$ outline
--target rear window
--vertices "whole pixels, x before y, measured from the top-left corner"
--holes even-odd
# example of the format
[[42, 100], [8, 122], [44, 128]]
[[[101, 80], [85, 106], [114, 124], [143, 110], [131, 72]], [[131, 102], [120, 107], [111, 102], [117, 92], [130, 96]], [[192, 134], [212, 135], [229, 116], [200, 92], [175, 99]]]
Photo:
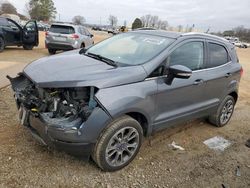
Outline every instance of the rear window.
[[219, 66], [224, 64], [228, 62], [229, 62], [229, 56], [227, 50], [221, 45], [216, 44], [212, 43], [209, 43], [208, 45], [209, 51], [209, 55], [210, 61], [208, 66], [207, 67], [209, 68]]
[[49, 30], [50, 32], [64, 34], [74, 34], [75, 32], [74, 28], [70, 26], [55, 25], [52, 25]]

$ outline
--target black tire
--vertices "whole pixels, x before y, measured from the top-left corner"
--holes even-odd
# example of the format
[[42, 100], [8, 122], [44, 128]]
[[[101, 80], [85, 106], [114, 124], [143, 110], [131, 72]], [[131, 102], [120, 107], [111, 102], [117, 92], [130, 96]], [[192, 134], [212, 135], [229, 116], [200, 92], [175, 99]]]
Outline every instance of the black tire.
[[32, 50], [34, 46], [32, 45], [23, 45], [23, 48], [26, 50]]
[[231, 96], [229, 95], [225, 97], [225, 98], [221, 103], [218, 108], [216, 114], [209, 116], [208, 121], [212, 124], [218, 127], [222, 127], [226, 125], [230, 120], [234, 111], [235, 103], [235, 99]]
[[56, 54], [56, 50], [54, 49], [48, 49], [49, 54], [52, 55]]
[[3, 38], [1, 36], [0, 38], [0, 52], [2, 52], [3, 51], [5, 47], [5, 43]]
[[[92, 158], [101, 169], [105, 171], [115, 171], [121, 169], [126, 166], [134, 159], [138, 152], [140, 148], [142, 142], [143, 136], [143, 131], [141, 125], [134, 119], [128, 116], [124, 116], [117, 119], [109, 125], [101, 135], [96, 144], [94, 149], [92, 153]], [[113, 141], [115, 141], [118, 143], [113, 144]], [[111, 164], [113, 160], [115, 164]], [[117, 164], [118, 160], [121, 164]]]

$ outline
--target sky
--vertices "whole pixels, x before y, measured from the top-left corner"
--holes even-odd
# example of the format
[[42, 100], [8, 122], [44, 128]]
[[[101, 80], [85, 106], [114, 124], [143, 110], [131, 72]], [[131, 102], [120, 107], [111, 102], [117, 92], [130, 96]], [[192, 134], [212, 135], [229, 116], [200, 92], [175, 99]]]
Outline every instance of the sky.
[[[60, 15], [60, 21], [71, 21], [75, 15], [83, 15], [88, 23], [95, 24], [108, 24], [108, 16], [111, 14], [117, 16], [118, 20], [118, 24], [122, 25], [126, 19], [127, 25], [131, 25], [133, 21], [136, 17], [140, 17], [147, 14], [155, 15], [159, 16], [161, 20], [167, 20], [170, 26], [174, 26], [183, 25], [183, 27], [191, 26], [194, 24], [196, 28], [204, 30], [210, 29], [210, 31], [221, 31], [241, 25], [250, 28], [250, 0], [53, 0], [57, 9], [57, 21]], [[21, 13], [25, 14], [25, 5], [29, 0], [9, 0], [17, 9]]]

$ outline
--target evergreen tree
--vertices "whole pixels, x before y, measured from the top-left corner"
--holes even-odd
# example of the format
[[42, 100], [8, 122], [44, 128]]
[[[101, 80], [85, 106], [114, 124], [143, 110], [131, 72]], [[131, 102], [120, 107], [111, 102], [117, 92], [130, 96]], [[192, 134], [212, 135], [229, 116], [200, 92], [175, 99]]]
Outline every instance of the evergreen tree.
[[30, 0], [28, 6], [28, 11], [31, 18], [34, 19], [39, 20], [48, 21], [55, 18], [55, 14], [57, 13], [54, 4], [53, 0]]

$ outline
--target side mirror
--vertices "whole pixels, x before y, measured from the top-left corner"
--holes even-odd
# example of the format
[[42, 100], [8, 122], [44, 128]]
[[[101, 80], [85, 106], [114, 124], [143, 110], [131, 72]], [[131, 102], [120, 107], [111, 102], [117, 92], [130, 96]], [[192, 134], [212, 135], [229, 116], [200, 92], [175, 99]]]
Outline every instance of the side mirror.
[[174, 78], [189, 79], [192, 74], [192, 70], [185, 66], [181, 65], [173, 65], [173, 66], [168, 67], [166, 71], [168, 76], [166, 77], [165, 82], [166, 84], [171, 85], [174, 79]]
[[187, 79], [192, 75], [192, 70], [185, 66], [181, 65], [172, 65], [174, 66], [170, 66], [169, 69], [169, 74], [173, 76], [174, 78], [178, 78]]

